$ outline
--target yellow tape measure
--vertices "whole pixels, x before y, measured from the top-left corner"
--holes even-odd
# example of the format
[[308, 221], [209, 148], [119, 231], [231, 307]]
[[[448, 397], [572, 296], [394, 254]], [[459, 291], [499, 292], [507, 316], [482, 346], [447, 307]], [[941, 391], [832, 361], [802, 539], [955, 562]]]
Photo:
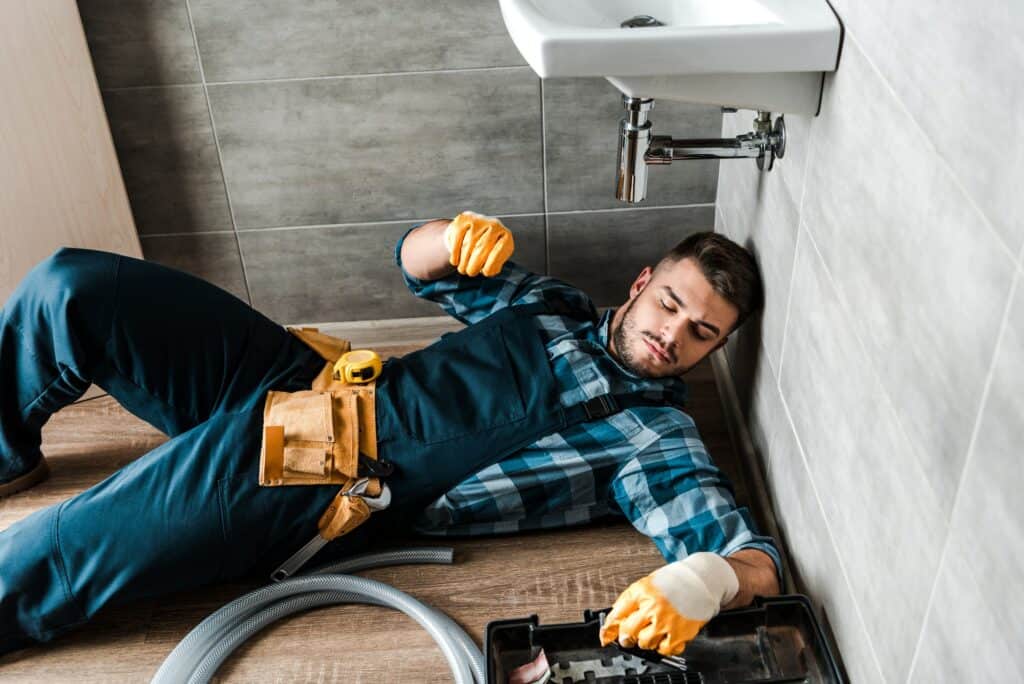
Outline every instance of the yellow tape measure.
[[342, 355], [339, 360], [335, 363], [333, 375], [334, 379], [348, 383], [368, 383], [380, 375], [382, 367], [381, 357], [375, 352], [368, 349], [351, 350]]

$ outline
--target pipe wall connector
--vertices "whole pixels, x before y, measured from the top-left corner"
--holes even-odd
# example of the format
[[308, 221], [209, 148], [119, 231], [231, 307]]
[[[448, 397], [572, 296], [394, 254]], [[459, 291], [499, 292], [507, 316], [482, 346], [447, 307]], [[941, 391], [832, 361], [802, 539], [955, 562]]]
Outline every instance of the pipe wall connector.
[[[620, 121], [619, 132], [616, 195], [618, 199], [632, 203], [640, 202], [646, 197], [648, 174], [647, 165], [665, 165], [677, 160], [754, 158], [760, 170], [769, 171], [773, 168], [775, 159], [784, 157], [786, 138], [784, 117], [780, 116], [772, 122], [771, 112], [758, 111], [753, 123], [753, 131], [731, 138], [680, 139], [652, 134], [652, 122], [648, 120], [648, 113], [654, 108], [654, 99], [638, 98], [623, 95], [622, 102], [628, 114]], [[723, 107], [723, 112], [736, 110]]]

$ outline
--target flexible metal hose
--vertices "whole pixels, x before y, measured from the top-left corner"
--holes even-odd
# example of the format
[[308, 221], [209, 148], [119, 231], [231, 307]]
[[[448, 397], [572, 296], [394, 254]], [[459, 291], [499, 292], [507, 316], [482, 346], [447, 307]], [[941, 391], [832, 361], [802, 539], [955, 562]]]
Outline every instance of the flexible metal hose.
[[412, 563], [451, 563], [453, 553], [450, 548], [422, 548], [367, 554], [316, 569], [310, 575], [289, 579], [249, 593], [228, 604], [206, 618], [184, 638], [165, 660], [152, 682], [208, 682], [221, 664], [247, 638], [278, 619], [299, 611], [319, 606], [342, 603], [365, 603], [397, 608], [419, 622], [438, 643], [458, 684], [483, 684], [485, 679], [483, 656], [471, 638], [448, 616], [385, 584], [365, 578], [334, 574], [342, 570], [350, 572], [388, 565]]

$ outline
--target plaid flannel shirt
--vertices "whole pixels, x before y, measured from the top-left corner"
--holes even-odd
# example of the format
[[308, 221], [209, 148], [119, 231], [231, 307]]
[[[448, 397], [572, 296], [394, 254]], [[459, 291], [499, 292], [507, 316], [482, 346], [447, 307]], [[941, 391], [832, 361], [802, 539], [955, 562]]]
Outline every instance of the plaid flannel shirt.
[[[759, 534], [747, 508], [736, 505], [731, 484], [710, 458], [692, 418], [680, 408], [686, 398], [686, 384], [679, 378], [642, 378], [625, 369], [608, 353], [609, 324], [615, 310], [608, 310], [594, 323], [557, 315], [538, 316], [563, 403], [566, 407], [605, 393], [643, 391], [664, 401], [664, 405], [635, 407], [549, 435], [464, 480], [426, 508], [414, 523], [417, 532], [429, 535], [470, 535], [503, 533], [580, 524], [608, 516], [625, 516], [636, 529], [650, 538], [669, 563], [701, 550], [727, 555], [744, 548], [757, 548], [772, 557], [781, 580], [781, 561], [772, 538]], [[593, 303], [583, 291], [557, 279], [532, 273], [509, 260], [495, 277], [468, 277], [457, 273], [432, 281], [417, 280], [401, 267], [401, 246], [414, 225], [398, 242], [394, 257], [412, 294], [440, 305], [443, 310], [468, 326], [509, 305], [557, 299], [598, 316]]]

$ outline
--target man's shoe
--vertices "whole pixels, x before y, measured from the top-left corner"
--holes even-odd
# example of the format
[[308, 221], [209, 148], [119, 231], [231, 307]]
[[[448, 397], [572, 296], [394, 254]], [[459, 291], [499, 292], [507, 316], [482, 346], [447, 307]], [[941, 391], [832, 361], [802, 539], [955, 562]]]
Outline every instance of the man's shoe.
[[23, 474], [13, 479], [5, 482], [0, 482], [0, 499], [9, 496], [27, 489], [40, 483], [48, 477], [49, 471], [45, 458], [41, 458], [35, 467]]

